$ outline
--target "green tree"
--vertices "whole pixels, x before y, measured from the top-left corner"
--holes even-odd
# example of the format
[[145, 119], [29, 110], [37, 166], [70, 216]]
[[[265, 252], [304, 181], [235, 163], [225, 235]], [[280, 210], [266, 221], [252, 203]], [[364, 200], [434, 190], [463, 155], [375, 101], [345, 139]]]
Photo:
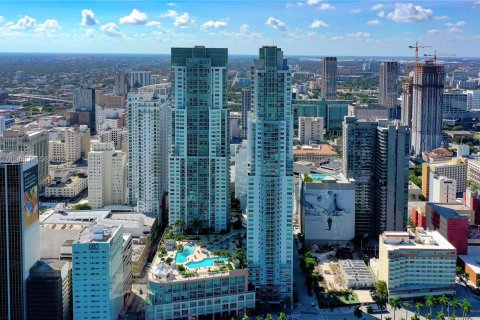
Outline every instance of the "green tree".
[[394, 310], [393, 316], [394, 320], [395, 320], [396, 316], [396, 311], [401, 308], [401, 302], [400, 298], [396, 297], [392, 297], [394, 298], [391, 298], [389, 303], [391, 308], [395, 309]]
[[457, 266], [456, 269], [456, 275], [458, 276], [462, 275], [463, 271], [463, 268], [459, 266]]
[[287, 320], [287, 317], [285, 313], [283, 312], [282, 311], [279, 315], [278, 320]]
[[420, 320], [419, 314], [418, 313], [414, 313], [414, 314], [411, 318], [411, 320]]
[[447, 304], [448, 306], [449, 301], [448, 297], [444, 295], [443, 295], [438, 298], [438, 302], [442, 307], [442, 313], [444, 312], [444, 308]]
[[405, 318], [408, 319], [408, 315], [409, 309], [411, 306], [411, 304], [407, 302], [403, 304], [404, 307], [406, 311], [406, 315]]
[[362, 316], [362, 312], [359, 306], [357, 306], [354, 308], [354, 312], [353, 313], [355, 318], [361, 318]]
[[427, 296], [425, 303], [425, 304], [430, 310], [430, 316], [432, 313], [432, 307], [436, 305], [436, 301], [434, 297], [432, 296]]
[[257, 315], [256, 320], [263, 320], [263, 317], [262, 316], [258, 316]]
[[432, 320], [432, 314], [431, 313], [427, 313], [425, 316], [426, 319], [428, 320]]
[[387, 302], [388, 296], [388, 288], [386, 282], [382, 280], [380, 280], [375, 283], [375, 289], [378, 297], [377, 304], [380, 308], [382, 311], [385, 307]]
[[445, 315], [442, 311], [438, 311], [440, 312], [437, 312], [437, 320], [445, 320]]
[[89, 204], [85, 203], [81, 204], [78, 204], [74, 206], [74, 210], [91, 210], [91, 206]]
[[463, 317], [465, 320], [465, 318], [471, 311], [472, 310], [472, 306], [468, 300], [464, 299], [462, 302], [461, 307], [463, 311]]
[[455, 297], [452, 301], [451, 306], [452, 304], [453, 311], [453, 315], [456, 316], [456, 309], [460, 307], [460, 303], [458, 299], [456, 298]]
[[192, 223], [192, 227], [196, 230], [196, 235], [198, 238], [200, 229], [202, 226], [202, 221], [198, 219], [194, 219]]
[[418, 301], [415, 305], [416, 310], [418, 314], [420, 314], [424, 306], [423, 303], [419, 302]]
[[246, 313], [242, 318], [242, 320], [249, 320], [249, 317]]
[[267, 314], [265, 318], [265, 320], [273, 320], [273, 316], [271, 314]]

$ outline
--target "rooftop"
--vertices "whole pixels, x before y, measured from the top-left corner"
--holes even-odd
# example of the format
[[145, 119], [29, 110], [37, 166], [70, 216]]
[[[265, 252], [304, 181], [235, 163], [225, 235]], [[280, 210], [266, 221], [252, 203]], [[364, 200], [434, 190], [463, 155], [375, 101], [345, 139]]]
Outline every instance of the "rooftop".
[[303, 181], [309, 183], [349, 183], [353, 181], [348, 179], [341, 173], [339, 174], [331, 174], [315, 173], [311, 173], [309, 174], [304, 174], [301, 176]]
[[457, 250], [437, 231], [424, 230], [423, 228], [417, 228], [415, 237], [410, 238], [410, 234], [408, 232], [398, 231], [387, 231], [381, 234], [381, 239], [388, 251], [408, 249], [409, 250], [413, 248], [420, 250]]
[[472, 211], [471, 209], [462, 204], [445, 204], [431, 203], [427, 203], [427, 207], [428, 206], [433, 210], [445, 218], [450, 219], [467, 219], [469, 218], [463, 215], [462, 215], [457, 211]]
[[333, 149], [333, 147], [327, 144], [319, 144], [321, 145], [316, 145], [312, 146], [308, 145], [294, 147], [293, 152], [294, 155], [326, 155], [337, 156], [337, 152]]
[[100, 225], [92, 225], [92, 226], [84, 228], [80, 233], [78, 237], [74, 242], [74, 244], [81, 243], [79, 244], [88, 243], [108, 243], [116, 232], [120, 229], [120, 226], [109, 227]]
[[459, 258], [467, 265], [477, 274], [480, 274], [480, 255], [460, 255]]

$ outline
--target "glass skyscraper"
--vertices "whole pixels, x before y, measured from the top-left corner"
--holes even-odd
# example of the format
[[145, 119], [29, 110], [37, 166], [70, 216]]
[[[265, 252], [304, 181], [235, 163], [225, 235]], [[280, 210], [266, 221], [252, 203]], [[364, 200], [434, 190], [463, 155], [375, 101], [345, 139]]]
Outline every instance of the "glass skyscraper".
[[255, 286], [258, 299], [275, 303], [284, 298], [292, 298], [292, 243], [293, 187], [293, 157], [292, 144], [293, 136], [291, 98], [291, 74], [281, 49], [274, 46], [265, 46], [259, 49], [259, 58], [254, 60], [254, 100], [253, 111], [250, 115], [248, 126], [248, 194], [247, 209], [248, 213], [247, 240], [247, 257], [250, 274], [250, 282]]
[[187, 230], [194, 232], [205, 229], [217, 232], [229, 229], [230, 213], [229, 120], [229, 110], [227, 100], [227, 72], [228, 50], [221, 48], [206, 48], [202, 46], [191, 48], [171, 48], [172, 78], [172, 147], [169, 168], [169, 224], [174, 225], [176, 221], [183, 221]]

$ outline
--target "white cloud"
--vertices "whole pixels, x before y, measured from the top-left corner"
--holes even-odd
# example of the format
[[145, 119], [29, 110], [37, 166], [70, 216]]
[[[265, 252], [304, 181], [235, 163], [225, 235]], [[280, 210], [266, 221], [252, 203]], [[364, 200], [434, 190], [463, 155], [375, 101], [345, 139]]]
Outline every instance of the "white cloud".
[[202, 24], [201, 29], [202, 30], [206, 30], [212, 28], [217, 28], [215, 29], [223, 28], [227, 27], [228, 23], [225, 21], [221, 20], [217, 21], [210, 20]]
[[456, 27], [451, 27], [453, 28], [448, 28], [447, 31], [451, 33], [460, 33], [462, 30]]
[[371, 34], [366, 32], [357, 32], [355, 33], [351, 33], [347, 34], [347, 35], [348, 38], [352, 38], [356, 40], [370, 40], [371, 38]]
[[242, 24], [240, 27], [238, 32], [230, 32], [222, 31], [221, 33], [223, 36], [237, 40], [253, 40], [257, 41], [263, 38], [261, 34], [254, 32], [251, 31], [250, 26], [246, 24]]
[[84, 37], [90, 39], [96, 38], [95, 37], [95, 30], [93, 29], [89, 29], [85, 30], [85, 32]]
[[441, 32], [437, 29], [431, 29], [427, 31], [427, 34], [438, 34]]
[[168, 4], [167, 2], [167, 6], [173, 7], [171, 6], [175, 6], [177, 5], [173, 2], [169, 2]]
[[412, 3], [395, 3], [395, 10], [387, 15], [387, 18], [397, 22], [420, 22], [424, 21], [431, 20], [434, 16], [433, 10], [424, 8], [420, 6], [416, 5]]
[[354, 14], [358, 14], [362, 12], [362, 9], [358, 8], [354, 8], [349, 11]]
[[174, 19], [174, 24], [176, 27], [185, 28], [191, 26], [193, 26], [195, 21], [191, 18], [188, 12], [184, 12], [181, 16], [174, 10], [168, 10], [165, 14], [160, 17], [169, 17]]
[[322, 0], [307, 0], [307, 4], [310, 5], [315, 5], [320, 3], [324, 1]]
[[123, 37], [123, 35], [118, 27], [115, 23], [111, 22], [112, 23], [108, 23], [100, 27], [100, 30], [104, 32], [107, 35], [111, 37]]
[[4, 17], [2, 16], [0, 16], [0, 23], [3, 23], [4, 21]]
[[295, 2], [288, 2], [285, 6], [286, 8], [297, 7], [301, 7], [306, 3], [299, 1]]
[[385, 12], [384, 11], [380, 11], [377, 15], [378, 17], [383, 18], [385, 17]]
[[321, 20], [317, 19], [316, 19], [311, 23], [310, 28], [316, 29], [320, 28], [327, 27], [330, 25]]
[[464, 21], [457, 21], [459, 22], [449, 23], [444, 24], [448, 27], [462, 27], [466, 25], [466, 22]]
[[95, 15], [93, 11], [88, 9], [83, 9], [82, 12], [82, 20], [80, 24], [83, 26], [92, 26], [98, 24], [99, 22], [95, 17]]
[[445, 20], [449, 19], [449, 17], [445, 15], [441, 15], [443, 16], [434, 16], [434, 20]]
[[10, 29], [15, 30], [28, 30], [32, 29], [36, 26], [37, 22], [36, 19], [32, 18], [28, 16], [25, 16], [21, 18], [15, 23], [11, 22], [7, 23], [7, 25]]
[[322, 3], [318, 9], [323, 11], [330, 10], [334, 10], [335, 8], [335, 7], [327, 3]]
[[480, 4], [480, 0], [477, 0], [473, 3], [476, 4]]
[[156, 21], [150, 21], [145, 24], [147, 26], [160, 26], [161, 24], [160, 22]]
[[44, 23], [40, 24], [38, 24], [35, 30], [36, 33], [51, 33], [60, 30], [60, 26], [57, 20], [53, 19], [46, 19]]
[[381, 22], [378, 20], [371, 20], [369, 21], [365, 24], [372, 26], [376, 26], [381, 25]]
[[146, 13], [140, 11], [136, 9], [133, 9], [131, 13], [127, 16], [120, 18], [119, 23], [122, 24], [141, 25], [143, 25], [147, 23], [147, 21], [148, 17], [147, 17]]
[[275, 29], [282, 31], [286, 31], [286, 24], [282, 21], [278, 19], [273, 17], [269, 17], [265, 23], [265, 24], [270, 26]]
[[385, 5], [384, 5], [380, 3], [379, 4], [373, 5], [371, 8], [371, 10], [376, 11], [381, 10], [385, 8]]

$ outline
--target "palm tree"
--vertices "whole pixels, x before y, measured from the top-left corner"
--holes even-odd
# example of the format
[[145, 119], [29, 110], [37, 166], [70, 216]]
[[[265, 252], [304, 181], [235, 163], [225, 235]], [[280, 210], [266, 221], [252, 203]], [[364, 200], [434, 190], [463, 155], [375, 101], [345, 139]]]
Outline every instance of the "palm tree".
[[196, 229], [196, 235], [198, 238], [199, 234], [199, 231], [202, 226], [202, 221], [198, 219], [194, 219], [192, 223], [192, 227]]
[[361, 318], [362, 314], [362, 312], [359, 306], [358, 306], [354, 308], [354, 317], [357, 318]]
[[462, 267], [458, 266], [456, 268], [456, 273], [459, 277], [463, 272], [463, 271]]
[[452, 315], [450, 318], [450, 320], [456, 320], [457, 319], [455, 315]]
[[265, 320], [273, 320], [273, 316], [271, 314], [267, 314], [265, 318]]
[[472, 307], [469, 301], [465, 299], [463, 300], [462, 301], [462, 305], [461, 305], [463, 312], [463, 319], [465, 320], [465, 317], [471, 312], [472, 308]]
[[431, 313], [427, 313], [425, 316], [426, 319], [428, 320], [432, 320], [432, 316]]
[[423, 307], [423, 303], [419, 302], [418, 301], [415, 305], [416, 309], [418, 314], [420, 314], [424, 306]]
[[441, 295], [443, 296], [439, 297], [438, 301], [439, 303], [442, 307], [442, 314], [444, 311], [444, 306], [448, 305], [449, 301], [448, 297], [444, 296], [446, 295]]
[[430, 308], [430, 316], [432, 313], [432, 307], [435, 306], [436, 302], [435, 298], [432, 296], [427, 296], [426, 300], [425, 305]]
[[419, 313], [414, 313], [414, 314], [411, 318], [411, 320], [420, 320], [420, 318], [418, 314]]
[[456, 314], [456, 309], [460, 307], [460, 303], [458, 299], [456, 298], [455, 297], [452, 301], [452, 305], [451, 303], [453, 310], [453, 316], [457, 315]]
[[408, 319], [408, 314], [410, 306], [411, 307], [410, 303], [407, 302], [403, 304], [404, 307], [406, 311], [406, 315], [405, 318]]
[[287, 320], [286, 314], [283, 312], [281, 312], [278, 318], [278, 320]]
[[392, 309], [393, 307], [394, 311], [394, 320], [395, 320], [396, 316], [396, 310], [400, 309], [401, 305], [401, 303], [400, 298], [396, 297], [392, 297], [394, 298], [391, 298], [389, 303]]
[[441, 311], [440, 310], [437, 314], [437, 320], [445, 320], [445, 316], [443, 312]]
[[470, 275], [468, 273], [464, 273], [463, 275], [464, 281], [466, 284], [468, 283]]
[[245, 314], [242, 318], [242, 320], [249, 320], [249, 318], [247, 314]]
[[388, 316], [384, 318], [386, 319], [384, 320], [392, 320], [392, 318]]

